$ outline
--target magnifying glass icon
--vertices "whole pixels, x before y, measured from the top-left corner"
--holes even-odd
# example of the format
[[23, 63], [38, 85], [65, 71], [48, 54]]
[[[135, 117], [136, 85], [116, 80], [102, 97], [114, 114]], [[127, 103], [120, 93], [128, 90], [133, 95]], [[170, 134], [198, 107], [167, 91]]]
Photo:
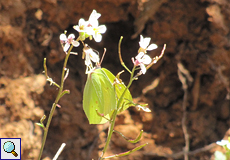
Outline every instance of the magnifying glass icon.
[[8, 153], [12, 153], [16, 158], [18, 155], [15, 151], [15, 146], [13, 142], [9, 141], [8, 141], [4, 143], [3, 147], [4, 151]]

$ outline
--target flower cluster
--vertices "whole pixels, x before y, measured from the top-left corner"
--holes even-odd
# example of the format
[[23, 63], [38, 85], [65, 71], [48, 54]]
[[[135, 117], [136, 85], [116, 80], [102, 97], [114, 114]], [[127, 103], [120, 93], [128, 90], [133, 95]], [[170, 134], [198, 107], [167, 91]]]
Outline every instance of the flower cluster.
[[67, 34], [62, 33], [59, 38], [61, 43], [63, 46], [64, 53], [65, 52], [67, 52], [71, 44], [75, 47], [77, 47], [81, 44], [79, 42], [74, 40], [75, 36], [74, 34], [70, 34], [68, 37], [68, 39], [66, 35]]
[[[92, 39], [93, 39], [97, 42], [99, 42], [103, 39], [101, 34], [105, 33], [107, 29], [105, 25], [99, 25], [98, 19], [102, 15], [95, 10], [94, 9], [89, 17], [88, 21], [82, 18], [79, 20], [78, 25], [73, 26], [74, 29], [79, 32], [79, 36], [76, 41], [75, 39], [75, 34], [70, 34], [67, 38], [66, 33], [61, 34], [60, 36], [60, 40], [63, 47], [64, 53], [68, 51], [71, 45], [75, 46], [73, 47], [77, 47], [80, 45], [79, 40], [83, 43], [84, 47], [83, 52], [83, 59], [85, 59], [85, 64], [87, 68], [86, 70], [86, 74], [87, 74], [93, 69], [93, 65], [92, 63], [93, 61], [96, 65], [99, 64], [99, 55], [91, 48], [86, 44], [85, 45], [83, 41], [87, 38]], [[140, 37], [138, 55], [134, 58], [136, 59], [132, 58], [132, 59], [134, 66], [139, 66], [140, 68], [140, 72], [141, 74], [145, 74], [147, 69], [146, 66], [152, 63], [155, 63], [160, 57], [153, 59], [148, 55], [146, 53], [157, 48], [157, 45], [153, 43], [151, 44], [150, 45], [151, 38], [149, 37], [144, 38], [141, 34]], [[70, 52], [72, 54], [76, 54], [78, 53]]]
[[[78, 25], [73, 26], [74, 29], [79, 32], [79, 36], [76, 41], [75, 39], [75, 35], [74, 34], [70, 34], [67, 38], [66, 33], [67, 32], [61, 34], [59, 38], [65, 54], [69, 49], [72, 44], [74, 47], [78, 47], [80, 45], [79, 41], [81, 41], [83, 44], [84, 45], [83, 54], [83, 58], [85, 58], [85, 64], [87, 68], [85, 73], [89, 73], [89, 69], [90, 71], [93, 67], [91, 60], [92, 61], [97, 64], [99, 63], [99, 57], [97, 53], [93, 51], [93, 49], [88, 46], [89, 45], [83, 43], [83, 42], [86, 38], [89, 38], [91, 41], [92, 37], [96, 42], [100, 42], [102, 39], [102, 34], [106, 32], [106, 26], [104, 25], [99, 25], [98, 19], [101, 15], [99, 12], [98, 14], [96, 10], [93, 10], [88, 20], [89, 21], [86, 21], [82, 18], [79, 20]], [[76, 54], [78, 53], [72, 52], [69, 53], [77, 55]]]
[[92, 35], [96, 42], [100, 42], [102, 39], [102, 34], [106, 32], [106, 26], [104, 25], [99, 25], [98, 19], [101, 15], [99, 12], [98, 14], [96, 10], [93, 10], [90, 16], [88, 21], [85, 21], [82, 17], [79, 21], [78, 25], [75, 25], [73, 28], [80, 33], [81, 39], [82, 40], [86, 40], [84, 39], [90, 37], [88, 38], [92, 39]]
[[150, 64], [152, 62], [152, 58], [148, 55], [146, 54], [148, 50], [149, 51], [156, 49], [158, 46], [155, 44], [153, 44], [149, 45], [151, 40], [151, 38], [149, 37], [144, 38], [141, 34], [140, 36], [140, 41], [139, 43], [140, 47], [138, 51], [138, 55], [135, 57], [135, 61], [133, 57], [132, 60], [135, 66], [140, 66], [142, 74], [145, 74], [146, 72], [146, 65]]

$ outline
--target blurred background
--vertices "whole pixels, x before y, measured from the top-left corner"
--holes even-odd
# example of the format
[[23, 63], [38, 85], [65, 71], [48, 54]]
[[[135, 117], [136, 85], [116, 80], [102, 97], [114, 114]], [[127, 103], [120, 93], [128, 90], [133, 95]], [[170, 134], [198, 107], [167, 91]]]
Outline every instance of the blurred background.
[[[22, 138], [22, 159], [34, 159], [38, 157], [42, 136], [42, 129], [34, 124], [44, 115], [48, 115], [57, 93], [57, 88], [48, 84], [43, 73], [43, 59], [47, 58], [48, 75], [56, 82], [60, 82], [61, 72], [65, 55], [59, 41], [59, 35], [67, 29], [67, 34], [74, 33], [77, 37], [78, 33], [72, 29], [73, 25], [77, 25], [80, 18], [87, 20], [93, 9], [100, 13], [99, 23], [107, 25], [107, 30], [99, 44], [94, 41], [86, 41], [90, 46], [102, 54], [105, 47], [107, 51], [102, 66], [108, 69], [115, 75], [124, 69], [120, 64], [118, 56], [118, 44], [120, 36], [124, 37], [121, 48], [123, 59], [127, 67], [132, 68], [131, 58], [137, 55], [141, 33], [145, 37], [151, 37], [151, 43], [158, 44], [158, 49], [148, 52], [151, 57], [159, 56], [165, 43], [167, 46], [164, 57], [158, 63], [154, 65], [131, 86], [130, 90], [136, 102], [148, 103], [152, 113], [140, 111], [133, 107], [123, 112], [117, 117], [115, 129], [121, 132], [126, 136], [133, 139], [137, 136], [140, 130], [145, 130], [142, 139], [138, 144], [131, 144], [127, 142], [117, 134], [113, 135], [107, 155], [111, 155], [129, 150], [141, 144], [150, 143], [141, 150], [120, 159], [131, 160], [160, 160], [183, 159], [183, 151], [186, 143], [190, 160], [206, 160], [213, 159], [213, 152], [221, 148], [213, 143], [230, 135], [230, 87], [229, 83], [230, 71], [230, 2], [226, 0], [96, 0], [0, 0], [0, 138], [7, 138], [14, 137]], [[68, 66], [70, 72], [65, 84], [65, 89], [70, 89], [70, 94], [63, 97], [60, 101], [61, 108], [56, 109], [50, 128], [44, 150], [43, 157], [47, 160], [53, 157], [63, 142], [67, 144], [59, 159], [82, 159], [86, 160], [97, 159], [105, 143], [107, 131], [107, 125], [90, 125], [82, 109], [82, 98], [84, 86], [86, 79], [84, 62], [81, 57], [83, 45], [74, 49], [79, 55], [70, 55]], [[125, 73], [120, 76], [124, 83], [128, 82], [129, 74]], [[188, 139], [183, 138], [189, 135]]]

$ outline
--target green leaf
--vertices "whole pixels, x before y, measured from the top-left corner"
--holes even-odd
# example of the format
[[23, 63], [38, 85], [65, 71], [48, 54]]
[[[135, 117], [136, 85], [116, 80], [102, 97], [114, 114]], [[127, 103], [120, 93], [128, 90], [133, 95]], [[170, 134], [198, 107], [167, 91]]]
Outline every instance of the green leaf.
[[142, 129], [136, 139], [132, 140], [131, 140], [124, 136], [121, 132], [114, 130], [115, 132], [119, 134], [126, 140], [131, 143], [136, 143], [140, 140], [142, 136], [143, 131]]
[[148, 143], [141, 145], [133, 149], [126, 152], [125, 152], [118, 154], [113, 155], [108, 157], [103, 158], [105, 159], [108, 159], [117, 157], [121, 157], [126, 156], [138, 150], [139, 150], [148, 144]]
[[[126, 88], [126, 87], [123, 82], [121, 83], [116, 83], [115, 81], [116, 77], [108, 70], [104, 68], [101, 69], [106, 73], [106, 74], [110, 80], [112, 84], [113, 83], [114, 84], [116, 92], [116, 95], [117, 103], [118, 101], [121, 97]], [[123, 97], [123, 99], [121, 105], [120, 107], [119, 105], [118, 113], [119, 113], [125, 110], [131, 106], [130, 100], [131, 101], [133, 101], [132, 96], [130, 93], [131, 92], [127, 89]]]
[[[111, 116], [113, 112], [116, 108], [116, 96], [114, 88], [112, 83], [103, 69], [99, 68], [97, 68], [89, 74], [86, 83], [84, 90], [83, 97], [83, 108], [86, 115], [88, 119], [90, 124], [102, 124], [106, 123]], [[97, 110], [100, 114], [104, 114], [101, 116], [97, 114]], [[103, 118], [104, 115], [107, 118]]]
[[34, 123], [37, 125], [43, 128], [44, 128], [44, 125], [40, 123]]

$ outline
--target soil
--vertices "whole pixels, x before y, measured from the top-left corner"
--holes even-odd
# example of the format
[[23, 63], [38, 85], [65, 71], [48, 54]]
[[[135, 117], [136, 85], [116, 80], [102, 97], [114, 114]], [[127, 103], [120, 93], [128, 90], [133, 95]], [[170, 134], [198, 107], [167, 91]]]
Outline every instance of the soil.
[[[120, 159], [137, 160], [161, 160], [184, 159], [184, 148], [186, 143], [190, 160], [206, 160], [213, 159], [213, 152], [222, 148], [215, 145], [216, 141], [227, 137], [230, 133], [230, 87], [229, 83], [230, 71], [230, 1], [224, 0], [106, 0], [86, 1], [82, 0], [0, 0], [0, 7], [0, 134], [1, 138], [17, 137], [22, 138], [22, 159], [37, 159], [41, 143], [43, 130], [39, 126], [35, 125], [45, 113], [47, 117], [57, 94], [57, 88], [48, 84], [43, 73], [43, 59], [47, 58], [48, 75], [56, 82], [60, 83], [61, 72], [65, 55], [59, 41], [59, 36], [65, 29], [70, 33], [78, 34], [72, 28], [80, 18], [87, 19], [94, 8], [102, 15], [99, 19], [100, 24], [106, 24], [107, 30], [101, 42], [88, 41], [87, 43], [101, 54], [106, 47], [107, 52], [102, 65], [115, 74], [123, 70], [118, 57], [118, 43], [120, 36], [124, 37], [121, 48], [124, 61], [128, 68], [132, 68], [131, 58], [135, 56], [139, 47], [139, 34], [152, 38], [151, 43], [155, 43], [160, 47], [147, 53], [152, 57], [159, 56], [164, 44], [167, 44], [165, 55], [132, 85], [130, 90], [136, 102], [147, 103], [152, 112], [148, 113], [140, 111], [133, 107], [123, 112], [117, 117], [115, 129], [121, 132], [129, 138], [134, 139], [143, 128], [144, 132], [141, 141], [136, 144], [131, 144], [123, 139], [119, 134], [114, 133], [106, 156], [124, 152], [142, 144], [149, 143], [144, 148]], [[82, 98], [84, 86], [86, 79], [84, 62], [81, 57], [82, 46], [75, 49], [79, 56], [71, 55], [68, 63], [69, 75], [65, 83], [65, 89], [70, 90], [70, 94], [63, 97], [58, 104], [62, 107], [56, 109], [50, 128], [43, 154], [43, 158], [51, 160], [62, 143], [66, 143], [66, 147], [59, 157], [59, 160], [72, 159], [86, 160], [97, 159], [103, 149], [107, 133], [107, 125], [90, 125], [82, 109]], [[121, 75], [121, 79], [127, 84], [129, 76], [128, 72]], [[186, 136], [189, 136], [188, 142], [184, 141]]]

